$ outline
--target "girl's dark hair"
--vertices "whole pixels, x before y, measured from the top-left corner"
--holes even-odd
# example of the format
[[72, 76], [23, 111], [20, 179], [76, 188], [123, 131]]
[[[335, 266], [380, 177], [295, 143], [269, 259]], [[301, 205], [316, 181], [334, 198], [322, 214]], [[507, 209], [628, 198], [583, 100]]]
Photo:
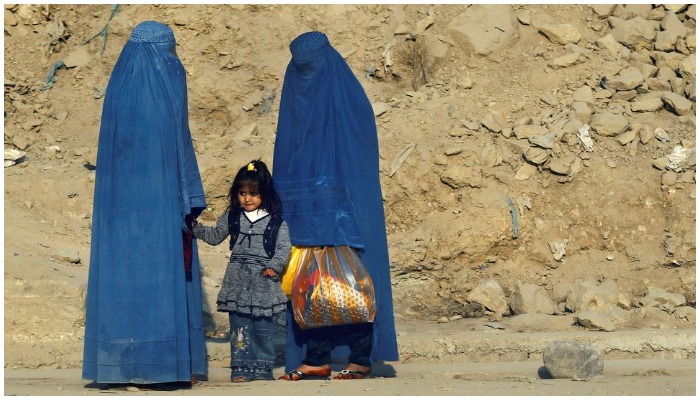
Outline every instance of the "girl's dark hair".
[[266, 164], [262, 161], [258, 159], [252, 161], [240, 169], [235, 177], [230, 190], [229, 195], [230, 200], [229, 209], [237, 212], [241, 207], [238, 200], [238, 192], [243, 186], [248, 186], [252, 189], [257, 189], [261, 198], [261, 208], [271, 214], [282, 212], [282, 203], [277, 193], [274, 188], [272, 177]]

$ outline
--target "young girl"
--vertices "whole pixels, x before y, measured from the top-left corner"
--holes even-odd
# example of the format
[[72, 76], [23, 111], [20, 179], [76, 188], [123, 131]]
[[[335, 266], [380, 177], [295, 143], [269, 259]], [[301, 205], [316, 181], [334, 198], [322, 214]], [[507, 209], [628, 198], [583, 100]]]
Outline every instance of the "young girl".
[[273, 328], [273, 316], [286, 310], [287, 299], [281, 288], [280, 278], [291, 250], [288, 227], [282, 218], [282, 206], [278, 195], [274, 189], [271, 175], [265, 163], [259, 160], [254, 160], [239, 170], [231, 186], [229, 208], [218, 219], [215, 227], [207, 227], [194, 221], [193, 235], [211, 245], [217, 245], [230, 236], [231, 255], [217, 300], [217, 311], [229, 313], [231, 340], [231, 381], [240, 383], [255, 380], [271, 380], [275, 357], [272, 340]]

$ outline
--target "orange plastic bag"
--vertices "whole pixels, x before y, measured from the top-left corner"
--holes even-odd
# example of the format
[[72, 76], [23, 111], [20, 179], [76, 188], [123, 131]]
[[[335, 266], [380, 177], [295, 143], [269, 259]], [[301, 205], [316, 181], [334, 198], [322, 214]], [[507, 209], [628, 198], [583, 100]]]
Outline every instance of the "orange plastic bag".
[[302, 247], [292, 246], [289, 258], [281, 279], [281, 286], [284, 293], [290, 298], [292, 293], [293, 285], [299, 266], [304, 259], [310, 257], [312, 248], [308, 247]]
[[347, 246], [308, 247], [308, 256], [300, 261], [293, 285], [291, 300], [295, 319], [299, 325], [303, 329], [368, 322], [373, 322], [376, 312], [376, 303], [373, 283], [362, 261], [354, 249]]

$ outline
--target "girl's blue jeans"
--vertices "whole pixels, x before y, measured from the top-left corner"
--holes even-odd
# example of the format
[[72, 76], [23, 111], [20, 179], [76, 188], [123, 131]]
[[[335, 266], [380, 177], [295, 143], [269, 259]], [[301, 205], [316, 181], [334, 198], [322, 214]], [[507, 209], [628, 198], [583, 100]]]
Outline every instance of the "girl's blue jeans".
[[258, 317], [229, 311], [229, 317], [231, 333], [231, 378], [244, 377], [253, 380], [273, 380], [272, 370], [274, 366], [275, 356], [272, 337], [274, 330], [272, 317]]

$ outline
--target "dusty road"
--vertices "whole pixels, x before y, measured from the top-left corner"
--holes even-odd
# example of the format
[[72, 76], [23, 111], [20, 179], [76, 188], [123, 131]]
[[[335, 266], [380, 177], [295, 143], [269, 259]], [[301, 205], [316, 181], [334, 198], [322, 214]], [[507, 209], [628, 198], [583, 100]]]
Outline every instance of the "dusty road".
[[[76, 369], [56, 370], [6, 370], [4, 378], [4, 395], [113, 396], [118, 395], [217, 396], [297, 396], [303, 395], [320, 396], [401, 396], [406, 395], [429, 396], [656, 396], [694, 396], [696, 392], [696, 359], [626, 359], [606, 361], [604, 374], [589, 381], [577, 381], [558, 379], [540, 379], [537, 372], [543, 365], [538, 361], [481, 363], [412, 363], [385, 365], [375, 369], [375, 378], [359, 381], [338, 381], [268, 382], [260, 381], [244, 384], [233, 384], [228, 381], [229, 371], [225, 368], [211, 368], [209, 381], [188, 390], [164, 391], [150, 391], [130, 389], [113, 389], [105, 390], [84, 388], [88, 382], [80, 379], [80, 371]], [[274, 375], [279, 376], [283, 370], [277, 369]]]

